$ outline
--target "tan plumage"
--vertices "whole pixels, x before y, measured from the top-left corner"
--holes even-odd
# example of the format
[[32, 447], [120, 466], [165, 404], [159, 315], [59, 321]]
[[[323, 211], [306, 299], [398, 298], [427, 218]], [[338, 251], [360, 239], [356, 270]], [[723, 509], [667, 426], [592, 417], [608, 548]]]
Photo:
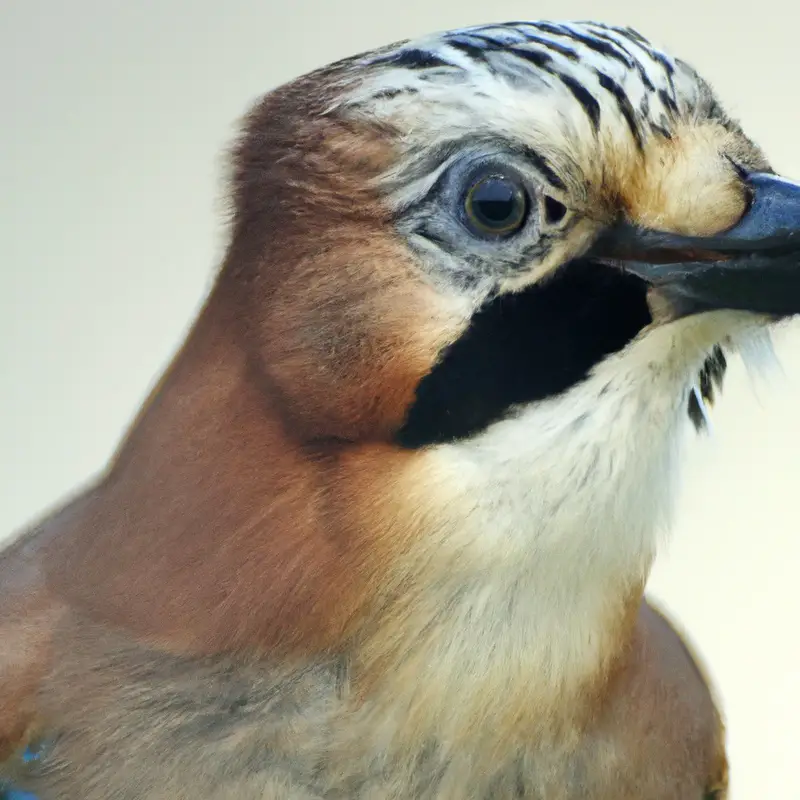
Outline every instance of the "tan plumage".
[[[684, 107], [678, 87], [669, 136], [646, 136], [642, 148], [613, 113], [595, 136], [578, 109], [558, 114], [543, 100], [521, 101], [530, 87], [509, 81], [486, 97], [483, 74], [442, 90], [387, 91], [397, 74], [362, 57], [313, 73], [271, 93], [248, 116], [233, 155], [231, 243], [213, 291], [184, 347], [139, 416], [102, 481], [6, 548], [0, 565], [0, 755], [44, 798], [433, 798], [590, 797], [605, 800], [725, 797], [727, 778], [723, 727], [707, 682], [676, 630], [642, 598], [657, 525], [668, 511], [676, 422], [683, 421], [692, 379], [717, 341], [754, 326], [751, 315], [724, 313], [646, 328], [621, 353], [606, 358], [582, 387], [537, 403], [533, 422], [514, 417], [460, 442], [406, 448], [396, 442], [424, 379], [466, 331], [489, 286], [454, 283], [397, 219], [411, 199], [398, 189], [400, 168], [465, 128], [511, 131], [564, 178], [556, 197], [575, 216], [551, 225], [552, 247], [500, 282], [501, 292], [545, 282], [622, 214], [642, 226], [706, 236], [734, 225], [746, 209], [746, 190], [728, 158], [753, 170], [766, 168], [762, 155], [719, 110], [704, 83], [687, 71], [694, 99]], [[583, 496], [578, 473], [557, 471], [557, 463], [576, 464], [599, 443], [589, 474], [608, 469], [604, 484]], [[43, 768], [20, 766], [12, 755], [41, 738], [48, 742]], [[561, 503], [562, 484], [586, 516]], [[515, 450], [541, 437], [535, 456]]]

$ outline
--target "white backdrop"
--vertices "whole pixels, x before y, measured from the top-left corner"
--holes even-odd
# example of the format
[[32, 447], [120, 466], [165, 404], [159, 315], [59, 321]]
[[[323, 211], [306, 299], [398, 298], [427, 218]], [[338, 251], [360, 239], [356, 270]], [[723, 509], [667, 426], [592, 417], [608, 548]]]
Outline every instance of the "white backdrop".
[[[8, 535], [80, 485], [104, 465], [123, 430], [190, 323], [221, 253], [220, 156], [237, 118], [260, 93], [322, 63], [407, 36], [463, 24], [525, 18], [600, 19], [632, 25], [699, 68], [782, 172], [800, 178], [800, 56], [796, 53], [800, 10], [777, 0], [763, 0], [758, 5], [676, 0], [659, 4], [620, 0], [552, 3], [511, 0], [406, 0], [398, 4], [361, 0], [222, 1], [204, 0], [0, 0], [0, 537]], [[734, 800], [774, 797], [800, 798], [800, 779], [794, 762], [800, 755], [800, 657], [797, 580], [800, 557], [800, 421], [800, 330], [788, 330], [778, 345], [785, 371], [754, 392], [736, 363], [715, 418], [716, 435], [694, 448], [674, 539], [658, 565], [650, 587], [690, 632], [720, 689], [728, 717]]]

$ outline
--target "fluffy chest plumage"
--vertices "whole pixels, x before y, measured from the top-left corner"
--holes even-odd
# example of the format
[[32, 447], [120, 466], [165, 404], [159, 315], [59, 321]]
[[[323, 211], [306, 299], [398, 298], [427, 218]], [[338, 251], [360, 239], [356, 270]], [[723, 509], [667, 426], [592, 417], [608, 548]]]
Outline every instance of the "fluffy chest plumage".
[[[457, 741], [429, 734], [409, 741], [398, 736], [391, 702], [377, 697], [356, 698], [347, 658], [291, 669], [221, 660], [175, 659], [141, 649], [122, 648], [106, 634], [84, 629], [84, 657], [101, 666], [87, 686], [83, 664], [77, 656], [60, 664], [51, 701], [58, 699], [57, 724], [67, 707], [72, 720], [46, 750], [27, 781], [41, 798], [78, 797], [86, 799], [183, 797], [248, 800], [362, 800], [391, 797], [400, 800], [482, 800], [515, 798], [579, 800], [589, 792], [600, 800], [700, 797], [718, 753], [708, 750], [716, 735], [702, 715], [713, 719], [710, 701], [687, 656], [683, 663], [659, 665], [661, 644], [654, 632], [653, 613], [643, 609], [632, 654], [611, 682], [611, 691], [588, 724], [562, 727], [559, 733], [518, 740], [514, 746], [500, 745], [503, 732], [478, 722]], [[654, 690], [676, 698], [669, 723], [647, 698]], [[535, 714], [534, 702], [518, 708], [518, 717]], [[619, 726], [618, 719], [628, 717], [629, 725]], [[502, 703], [502, 690], [494, 698]]]
[[[663, 360], [663, 340], [651, 371], [643, 370], [653, 344], [626, 352], [630, 371], [613, 364], [597, 371], [554, 409], [544, 404], [498, 423], [473, 442], [435, 447], [426, 456], [426, 501], [435, 505], [443, 527], [429, 536], [429, 560], [439, 574], [403, 613], [387, 613], [373, 638], [326, 662], [273, 664], [235, 659], [177, 659], [115, 640], [107, 631], [69, 620], [64, 636], [84, 643], [60, 663], [44, 701], [59, 733], [31, 785], [43, 797], [107, 798], [116, 786], [120, 797], [308, 798], [463, 798], [583, 798], [590, 785], [593, 798], [621, 800], [650, 785], [653, 798], [698, 796], [709, 769], [711, 732], [692, 721], [665, 730], [654, 722], [646, 697], [686, 680], [678, 670], [656, 675], [652, 645], [641, 621], [620, 618], [623, 604], [608, 603], [609, 587], [647, 570], [661, 509], [672, 491], [672, 463], [685, 419], [686, 394], [715, 330], [694, 329], [695, 347], [674, 348], [675, 358]], [[365, 684], [364, 673], [375, 650], [385, 659], [381, 677]], [[685, 758], [687, 741], [697, 743], [692, 769], [677, 773], [670, 759]], [[679, 703], [711, 707], [703, 685]], [[624, 625], [628, 646], [618, 649], [619, 625]], [[626, 725], [614, 724], [618, 717], [636, 720]]]

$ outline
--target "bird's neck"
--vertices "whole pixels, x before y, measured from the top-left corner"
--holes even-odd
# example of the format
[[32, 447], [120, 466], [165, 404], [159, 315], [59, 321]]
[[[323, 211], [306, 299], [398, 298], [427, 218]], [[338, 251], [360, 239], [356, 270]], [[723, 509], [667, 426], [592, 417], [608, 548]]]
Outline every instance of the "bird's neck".
[[[490, 727], [495, 716], [535, 702], [544, 707], [601, 687], [626, 647], [654, 551], [656, 532], [669, 504], [674, 473], [674, 426], [686, 397], [674, 388], [643, 393], [622, 375], [609, 382], [597, 374], [572, 396], [555, 400], [494, 426], [476, 441], [412, 452], [377, 442], [316, 454], [295, 440], [268, 392], [255, 381], [228, 319], [206, 313], [129, 436], [111, 474], [72, 521], [57, 562], [63, 591], [93, 613], [173, 651], [196, 654], [251, 650], [313, 658], [332, 652], [352, 653], [355, 697], [371, 696], [389, 719], [449, 726], [453, 735], [470, 728], [464, 716]], [[508, 702], [501, 707], [493, 700], [501, 689]]]
[[183, 656], [237, 652], [266, 652], [291, 649], [314, 653], [335, 641], [330, 600], [347, 569], [333, 539], [326, 537], [320, 518], [314, 477], [319, 469], [291, 436], [278, 403], [259, 383], [237, 330], [237, 322], [222, 303], [212, 302], [205, 310], [123, 442], [106, 478], [45, 524], [55, 531], [48, 555], [49, 580], [87, 616], [121, 629], [141, 641]]
[[510, 731], [496, 716], [535, 704], [539, 709], [537, 720], [591, 706], [587, 698], [602, 695], [604, 686], [627, 653], [659, 535], [667, 527], [673, 502], [681, 440], [686, 430], [686, 369], [681, 364], [675, 373], [635, 378], [636, 370], [599, 372], [571, 394], [537, 406], [493, 427], [477, 440], [430, 450], [416, 466], [419, 487], [401, 490], [415, 498], [413, 519], [431, 521], [425, 538], [426, 564], [405, 586], [426, 586], [424, 591], [405, 590], [404, 600], [414, 595], [414, 606], [388, 616], [369, 648], [367, 669], [383, 668], [389, 697], [406, 699], [405, 719], [426, 719], [432, 726], [452, 723], [451, 735], [470, 728], [469, 717]]

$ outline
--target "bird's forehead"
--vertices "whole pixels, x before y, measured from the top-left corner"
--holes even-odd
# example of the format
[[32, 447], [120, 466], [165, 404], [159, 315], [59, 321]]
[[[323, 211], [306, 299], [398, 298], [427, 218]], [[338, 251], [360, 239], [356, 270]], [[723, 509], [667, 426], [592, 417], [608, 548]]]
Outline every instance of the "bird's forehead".
[[692, 112], [704, 92], [694, 73], [633, 31], [590, 22], [576, 23], [519, 22], [446, 31], [396, 45], [364, 56], [358, 65], [366, 69], [366, 77], [347, 100], [353, 106], [369, 106], [371, 113], [392, 119], [396, 123], [416, 123], [409, 132], [420, 132], [434, 126], [446, 136], [459, 129], [502, 128], [527, 137], [543, 131], [581, 138], [588, 132], [629, 136], [636, 144], [655, 131], [668, 134], [676, 119]]
[[[631, 29], [593, 23], [514, 22], [453, 30], [401, 43], [361, 56], [353, 64], [360, 78], [351, 85], [343, 104], [347, 113], [383, 122], [396, 132], [398, 146], [415, 157], [422, 153], [446, 150], [466, 139], [502, 137], [526, 148], [566, 186], [574, 203], [584, 196], [584, 210], [596, 214], [624, 206], [642, 224], [659, 223], [679, 230], [714, 231], [731, 223], [742, 208], [729, 163], [718, 156], [725, 154], [753, 164], [760, 157], [738, 128], [726, 118], [706, 82], [688, 65], [664, 52]], [[708, 186], [714, 187], [714, 202], [686, 214], [668, 206], [679, 178], [682, 184], [681, 196], [709, 194]], [[422, 180], [435, 180], [434, 171], [419, 170]], [[719, 198], [732, 195], [719, 212]], [[401, 158], [399, 168], [408, 166]]]

